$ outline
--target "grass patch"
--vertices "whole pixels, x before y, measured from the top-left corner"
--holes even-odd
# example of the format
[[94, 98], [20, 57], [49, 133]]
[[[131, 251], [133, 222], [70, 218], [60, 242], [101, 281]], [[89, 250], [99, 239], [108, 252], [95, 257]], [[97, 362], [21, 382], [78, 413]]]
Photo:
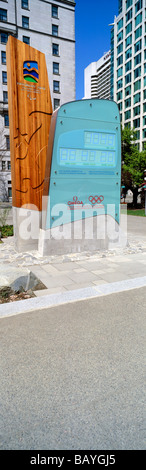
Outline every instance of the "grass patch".
[[144, 217], [145, 215], [145, 209], [127, 209], [127, 215], [139, 216]]
[[1, 237], [4, 238], [9, 236], [13, 236], [13, 225], [6, 225], [1, 227], [0, 226]]

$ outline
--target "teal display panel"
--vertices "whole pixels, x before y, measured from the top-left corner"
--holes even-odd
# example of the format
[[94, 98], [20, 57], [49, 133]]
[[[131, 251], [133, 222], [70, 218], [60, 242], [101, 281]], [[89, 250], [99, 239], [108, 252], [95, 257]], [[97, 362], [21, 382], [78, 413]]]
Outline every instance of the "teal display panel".
[[[91, 209], [95, 208], [95, 214], [109, 213], [119, 222], [120, 191], [121, 181], [121, 144], [120, 119], [118, 107], [115, 102], [107, 100], [94, 100], [85, 100], [68, 103], [60, 107], [58, 111], [53, 114], [52, 121], [56, 115], [56, 120], [54, 128], [54, 135], [49, 137], [53, 140], [52, 148], [50, 176], [48, 176], [46, 170], [46, 178], [49, 180], [48, 189], [49, 198], [48, 203], [46, 223], [46, 229], [59, 224], [60, 217], [54, 216], [54, 207], [58, 204], [65, 204], [71, 212], [71, 220], [74, 221], [82, 218], [91, 216]], [[86, 211], [82, 210], [86, 204]], [[68, 223], [68, 215], [65, 222]], [[112, 210], [114, 205], [115, 211]]]

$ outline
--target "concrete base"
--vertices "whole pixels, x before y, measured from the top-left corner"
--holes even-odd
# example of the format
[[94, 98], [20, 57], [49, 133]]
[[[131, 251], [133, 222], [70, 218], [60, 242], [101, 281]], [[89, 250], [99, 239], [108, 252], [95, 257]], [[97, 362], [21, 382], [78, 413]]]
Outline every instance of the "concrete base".
[[32, 208], [27, 208], [23, 207], [21, 208], [13, 207], [13, 221], [14, 233], [15, 249], [19, 252], [24, 252], [32, 250], [38, 250], [39, 231], [40, 229], [41, 223], [42, 213]]
[[94, 252], [98, 250], [102, 250], [113, 249], [118, 246], [126, 246], [127, 242], [127, 233], [124, 232], [116, 221], [110, 216], [105, 215], [97, 216], [82, 220], [69, 224], [51, 229], [45, 230], [40, 229], [38, 248], [38, 250], [41, 256], [58, 254], [56, 255], [71, 253], [83, 252], [87, 251]]

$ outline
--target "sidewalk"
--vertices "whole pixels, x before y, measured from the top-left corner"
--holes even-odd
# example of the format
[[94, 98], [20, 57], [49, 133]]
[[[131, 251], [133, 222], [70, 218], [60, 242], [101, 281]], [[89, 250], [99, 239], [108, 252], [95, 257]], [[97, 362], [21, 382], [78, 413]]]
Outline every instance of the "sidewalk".
[[[146, 285], [146, 218], [132, 216], [128, 216], [128, 243], [126, 247], [121, 249], [120, 248], [103, 252], [99, 251], [94, 254], [86, 253], [78, 253], [67, 255], [58, 256], [42, 257], [37, 252], [27, 253], [17, 253], [14, 248], [14, 241], [13, 237], [3, 240], [4, 242], [0, 247], [1, 264], [0, 268], [2, 273], [3, 265], [18, 268], [27, 268], [43, 283], [46, 288], [41, 290], [35, 291], [35, 294], [38, 299], [44, 297], [45, 306], [51, 302], [51, 306], [66, 299], [74, 299], [73, 292], [76, 291], [75, 300], [84, 298], [85, 295], [101, 295], [122, 290]], [[36, 298], [15, 302], [16, 310], [20, 307], [16, 304], [28, 303], [36, 306]], [[9, 306], [2, 304], [0, 307], [0, 313]], [[61, 297], [60, 294], [71, 294]], [[11, 302], [11, 310], [14, 309]], [[41, 306], [41, 302], [37, 304]]]

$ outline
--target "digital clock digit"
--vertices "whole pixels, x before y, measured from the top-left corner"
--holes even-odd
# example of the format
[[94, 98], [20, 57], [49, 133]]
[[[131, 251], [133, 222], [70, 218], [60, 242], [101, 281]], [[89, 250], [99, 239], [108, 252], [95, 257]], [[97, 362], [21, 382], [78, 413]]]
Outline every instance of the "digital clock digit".
[[85, 148], [102, 148], [106, 150], [111, 149], [115, 150], [115, 135], [114, 133], [98, 132], [85, 131], [84, 134], [84, 142]]
[[116, 159], [115, 151], [99, 150], [91, 150], [63, 148], [60, 148], [59, 160], [59, 164], [62, 166], [75, 166], [75, 165], [79, 167], [98, 167], [96, 168], [105, 167], [111, 167], [111, 168], [115, 167]]

